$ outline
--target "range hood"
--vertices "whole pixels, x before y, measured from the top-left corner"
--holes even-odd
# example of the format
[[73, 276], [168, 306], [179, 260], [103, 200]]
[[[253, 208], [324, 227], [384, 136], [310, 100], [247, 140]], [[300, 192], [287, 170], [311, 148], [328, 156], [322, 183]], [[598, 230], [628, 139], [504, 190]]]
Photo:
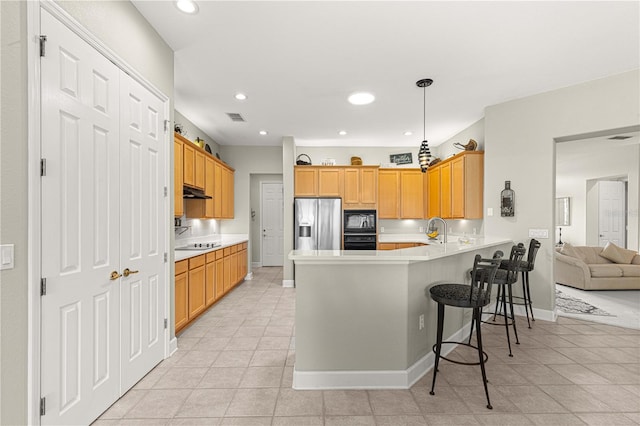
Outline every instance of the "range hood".
[[183, 198], [186, 199], [212, 199], [213, 197], [206, 195], [203, 190], [198, 189], [185, 186], [183, 188]]

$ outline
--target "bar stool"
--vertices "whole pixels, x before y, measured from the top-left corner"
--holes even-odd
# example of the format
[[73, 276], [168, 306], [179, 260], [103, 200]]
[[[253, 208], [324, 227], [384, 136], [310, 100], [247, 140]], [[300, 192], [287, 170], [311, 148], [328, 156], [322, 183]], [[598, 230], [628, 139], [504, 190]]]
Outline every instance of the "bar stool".
[[[534, 270], [535, 261], [538, 249], [541, 247], [541, 243], [537, 240], [531, 239], [527, 253], [527, 259], [520, 262], [517, 267], [518, 272], [521, 272], [522, 276], [522, 297], [518, 296], [514, 296], [515, 299], [523, 301], [521, 302], [513, 302], [518, 305], [524, 305], [528, 324], [528, 328], [531, 328], [531, 324], [529, 318], [529, 312], [531, 312], [531, 321], [535, 321], [532, 308], [532, 303], [529, 284], [529, 272]], [[501, 262], [500, 269], [507, 269], [508, 262], [506, 259]]]
[[[433, 348], [436, 356], [435, 361], [432, 385], [430, 394], [434, 396], [434, 391], [440, 358], [462, 365], [480, 365], [487, 402], [487, 408], [492, 409], [488, 391], [485, 364], [489, 356], [482, 350], [481, 325], [481, 319], [482, 309], [491, 302], [491, 288], [500, 263], [500, 258], [488, 259], [482, 259], [480, 255], [476, 255], [471, 273], [471, 285], [450, 283], [434, 285], [429, 290], [431, 298], [438, 303], [437, 340]], [[471, 343], [443, 341], [444, 312], [446, 305], [456, 307], [473, 309], [472, 323], [477, 323], [476, 337], [477, 341], [477, 347], [470, 344]], [[453, 344], [459, 344], [478, 349], [479, 362], [475, 363], [452, 360], [441, 355], [442, 343]]]
[[[504, 264], [505, 268], [498, 270], [492, 283], [498, 285], [498, 293], [496, 299], [496, 306], [492, 321], [481, 321], [490, 325], [500, 325], [505, 327], [509, 351], [509, 356], [513, 357], [511, 347], [509, 326], [513, 327], [516, 343], [519, 344], [515, 316], [513, 306], [512, 285], [518, 280], [518, 268], [526, 251], [521, 243], [512, 247], [509, 260], [502, 260], [499, 264]], [[502, 316], [504, 319], [504, 325], [496, 321], [496, 316]], [[471, 332], [469, 338], [470, 342], [473, 331], [474, 324], [472, 321], [471, 328]], [[509, 313], [507, 310], [507, 303], [509, 306]], [[483, 312], [483, 314], [490, 314], [490, 312]]]

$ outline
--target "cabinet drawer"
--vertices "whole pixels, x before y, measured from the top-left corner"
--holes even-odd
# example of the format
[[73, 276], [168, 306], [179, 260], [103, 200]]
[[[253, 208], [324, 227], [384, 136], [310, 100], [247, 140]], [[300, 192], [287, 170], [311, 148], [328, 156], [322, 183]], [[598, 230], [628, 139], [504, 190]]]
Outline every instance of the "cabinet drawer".
[[221, 249], [214, 252], [215, 254], [215, 259], [218, 260], [223, 258], [224, 256], [224, 251], [225, 250]]
[[189, 259], [189, 269], [193, 269], [204, 265], [206, 260], [206, 256], [204, 254]]
[[249, 243], [245, 242], [243, 243], [242, 244], [242, 249], [244, 250], [248, 248], [248, 244]]
[[231, 252], [232, 254], [237, 252], [238, 250], [238, 246], [240, 245], [236, 244], [231, 247]]
[[224, 248], [224, 257], [226, 257], [230, 255], [231, 255], [232, 251], [231, 252], [232, 248], [230, 247], [226, 247], [228, 248]]
[[206, 263], [210, 263], [216, 260], [216, 253], [219, 251], [221, 252], [222, 250], [218, 250], [206, 254]]
[[188, 270], [188, 259], [176, 262], [175, 263], [175, 275], [178, 275], [182, 273], [186, 273]]

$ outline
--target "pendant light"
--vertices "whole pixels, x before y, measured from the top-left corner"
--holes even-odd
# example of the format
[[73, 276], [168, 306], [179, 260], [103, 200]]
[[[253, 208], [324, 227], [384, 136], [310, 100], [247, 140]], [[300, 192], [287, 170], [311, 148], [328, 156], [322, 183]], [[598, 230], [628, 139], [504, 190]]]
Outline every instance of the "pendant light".
[[427, 140], [426, 139], [426, 87], [429, 87], [433, 83], [433, 79], [422, 79], [416, 82], [416, 86], [423, 88], [423, 138], [418, 155], [419, 164], [422, 172], [424, 173], [427, 171], [429, 163], [431, 159], [431, 155]]

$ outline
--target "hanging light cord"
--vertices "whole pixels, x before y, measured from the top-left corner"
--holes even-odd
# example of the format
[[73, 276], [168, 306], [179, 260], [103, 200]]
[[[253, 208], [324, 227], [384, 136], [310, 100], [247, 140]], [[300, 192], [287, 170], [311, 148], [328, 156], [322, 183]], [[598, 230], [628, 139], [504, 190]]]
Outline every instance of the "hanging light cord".
[[426, 86], [423, 86], [423, 142], [426, 138]]

